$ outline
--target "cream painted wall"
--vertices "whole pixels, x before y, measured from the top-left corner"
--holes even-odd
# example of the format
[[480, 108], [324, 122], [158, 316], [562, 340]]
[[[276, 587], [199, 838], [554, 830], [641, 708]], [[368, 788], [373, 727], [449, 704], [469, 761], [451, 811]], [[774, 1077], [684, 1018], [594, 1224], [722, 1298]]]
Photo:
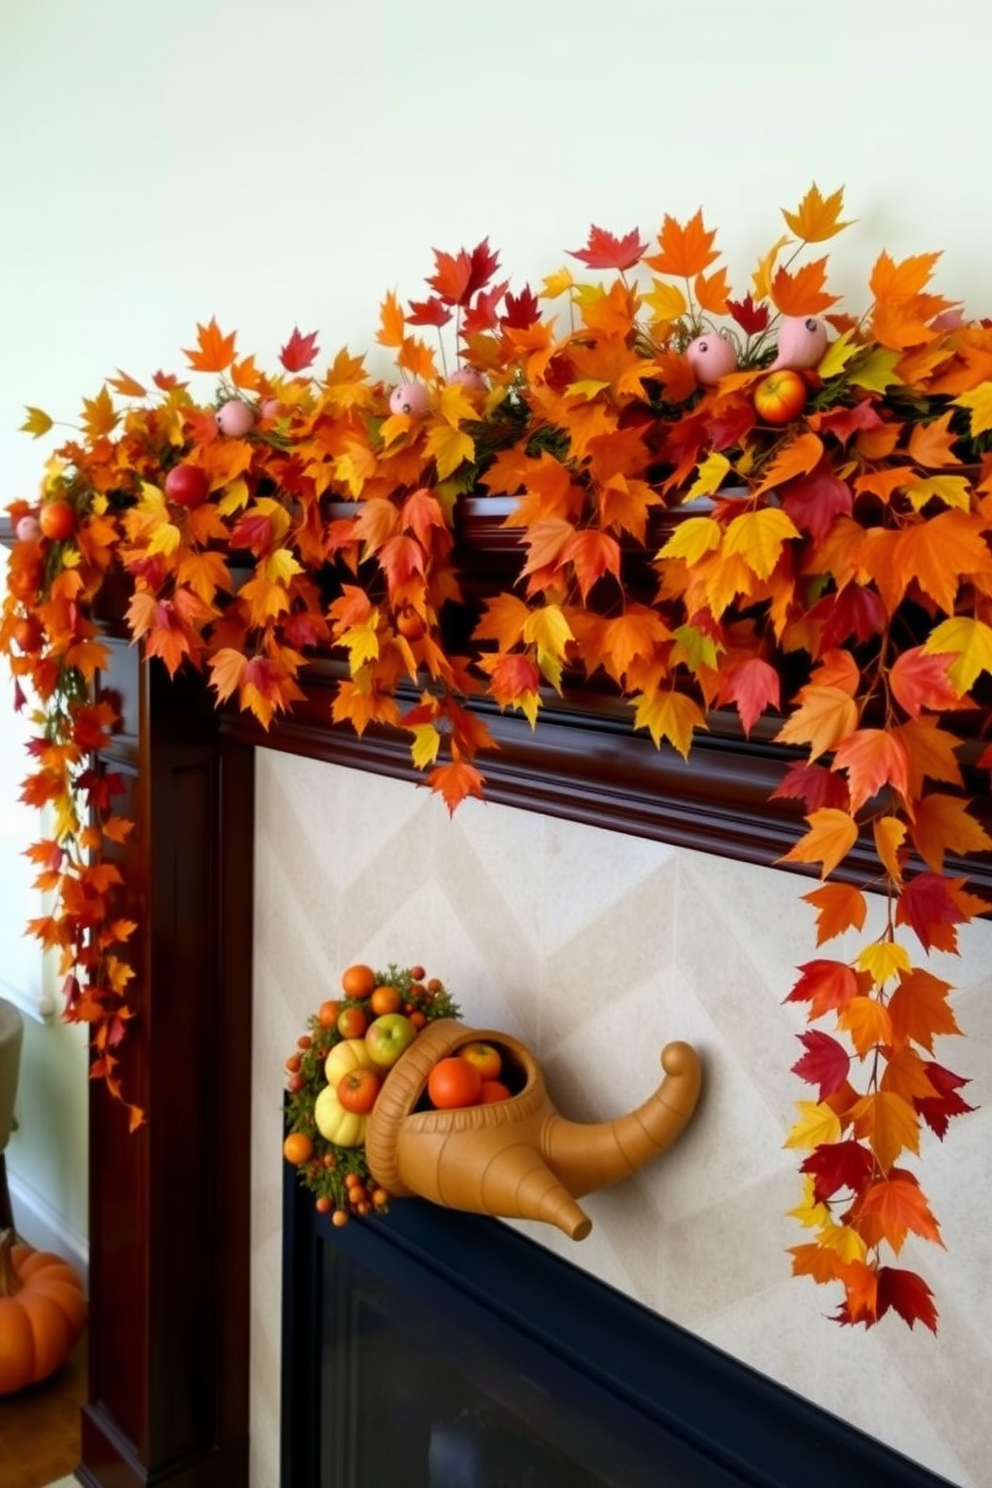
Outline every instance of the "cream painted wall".
[[[983, 179], [987, 133], [987, 57], [992, 15], [985, 0], [935, 7], [927, 0], [836, 0], [829, 6], [801, 6], [793, 0], [715, 0], [693, 7], [642, 0], [503, 0], [499, 6], [474, 0], [265, 0], [34, 0], [0, 5], [0, 504], [35, 490], [41, 463], [62, 434], [35, 443], [16, 431], [28, 403], [70, 422], [116, 367], [144, 379], [160, 367], [180, 371], [198, 321], [239, 328], [241, 348], [270, 363], [293, 326], [320, 330], [323, 352], [369, 349], [383, 291], [420, 295], [435, 246], [453, 251], [488, 234], [516, 288], [555, 269], [592, 223], [652, 233], [666, 211], [683, 218], [702, 205], [724, 248], [738, 289], [811, 179], [826, 191], [844, 183], [855, 227], [835, 246], [836, 282], [858, 306], [868, 267], [883, 245], [895, 256], [944, 248], [936, 287], [986, 314], [992, 303], [992, 271], [968, 183]], [[69, 1159], [64, 1122], [38, 1114], [11, 1146], [10, 1167], [74, 1224], [79, 1216], [79, 1154]], [[83, 1082], [81, 1053], [60, 1027], [31, 1027], [27, 1061], [63, 1092]], [[14, 848], [0, 840], [0, 893], [17, 883]], [[389, 366], [373, 349], [369, 364], [386, 374]]]

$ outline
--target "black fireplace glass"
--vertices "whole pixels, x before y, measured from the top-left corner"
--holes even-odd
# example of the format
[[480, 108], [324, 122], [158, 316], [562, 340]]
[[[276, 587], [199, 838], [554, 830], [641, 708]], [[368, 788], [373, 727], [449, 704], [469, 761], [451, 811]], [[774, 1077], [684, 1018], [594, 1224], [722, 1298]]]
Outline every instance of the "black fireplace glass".
[[500, 1221], [446, 1210], [417, 1200], [396, 1201], [388, 1215], [334, 1228], [288, 1172], [284, 1193], [282, 1406], [280, 1488], [555, 1488], [825, 1488], [868, 1483], [874, 1488], [951, 1488], [944, 1479], [656, 1314]]
[[394, 1484], [409, 1488], [647, 1488], [680, 1488], [691, 1481], [682, 1475], [659, 1474], [655, 1453], [590, 1392], [588, 1383], [527, 1338], [500, 1325], [485, 1307], [448, 1289], [443, 1297], [431, 1285], [396, 1286], [333, 1246], [326, 1247], [321, 1466], [320, 1488], [360, 1488]]

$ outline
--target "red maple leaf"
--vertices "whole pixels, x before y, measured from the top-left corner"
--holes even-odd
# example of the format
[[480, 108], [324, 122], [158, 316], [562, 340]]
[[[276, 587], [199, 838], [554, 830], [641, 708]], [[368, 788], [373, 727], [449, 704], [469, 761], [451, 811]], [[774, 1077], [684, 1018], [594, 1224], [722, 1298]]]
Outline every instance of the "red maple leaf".
[[473, 248], [470, 258], [471, 267], [468, 291], [469, 295], [484, 288], [499, 266], [498, 253], [493, 253], [489, 247], [488, 236]]
[[883, 1266], [878, 1271], [877, 1309], [876, 1320], [880, 1319], [890, 1308], [896, 1311], [911, 1329], [917, 1320], [936, 1334], [938, 1313], [933, 1301], [933, 1293], [924, 1280], [914, 1272]]
[[830, 432], [843, 444], [856, 432], [877, 428], [884, 422], [869, 400], [863, 399], [851, 407], [838, 406], [825, 411], [820, 415], [818, 428], [820, 432]]
[[717, 700], [718, 704], [735, 703], [744, 729], [745, 736], [749, 737], [751, 730], [761, 713], [768, 707], [777, 710], [780, 704], [779, 674], [765, 661], [759, 657], [751, 657], [735, 664], [722, 676]]
[[824, 620], [821, 638], [821, 652], [840, 647], [852, 636], [862, 643], [884, 632], [887, 621], [884, 606], [877, 592], [852, 582], [838, 593], [829, 595], [810, 610], [809, 615], [813, 621]]
[[540, 317], [540, 308], [538, 298], [526, 284], [518, 296], [508, 292], [505, 299], [505, 310], [500, 319], [501, 325], [508, 328], [525, 329], [538, 321]]
[[934, 948], [952, 952], [956, 949], [957, 937], [953, 927], [968, 920], [968, 916], [955, 900], [954, 891], [962, 886], [964, 879], [948, 880], [934, 873], [921, 873], [905, 884], [897, 908], [897, 922], [910, 925], [926, 952]]
[[591, 268], [624, 270], [636, 266], [649, 245], [642, 241], [636, 228], [621, 238], [593, 224], [590, 229], [586, 248], [578, 250], [564, 250]]
[[813, 1029], [797, 1035], [807, 1051], [792, 1067], [792, 1071], [808, 1083], [819, 1086], [818, 1099], [821, 1103], [830, 1095], [842, 1087], [847, 1079], [850, 1067], [850, 1055], [839, 1042], [827, 1034]]
[[838, 1191], [845, 1189], [858, 1194], [874, 1170], [874, 1159], [870, 1149], [855, 1141], [849, 1140], [837, 1143], [820, 1144], [802, 1163], [800, 1171], [814, 1177], [814, 1198], [817, 1203], [826, 1202]]
[[803, 964], [798, 968], [801, 975], [784, 1001], [807, 1001], [811, 1003], [810, 1018], [820, 1017], [826, 1011], [844, 1007], [859, 991], [858, 977], [851, 967], [845, 963], [825, 958], [819, 958]]
[[822, 765], [800, 761], [795, 761], [787, 770], [780, 784], [771, 792], [770, 799], [796, 799], [803, 802], [808, 814], [821, 808], [846, 809], [849, 797], [846, 783], [841, 776]]
[[298, 328], [294, 329], [287, 342], [280, 350], [280, 360], [286, 371], [299, 372], [312, 365], [318, 353], [316, 341], [317, 331], [303, 337]]
[[433, 296], [425, 301], [409, 301], [409, 307], [410, 313], [407, 317], [408, 323], [414, 325], [432, 325], [440, 327], [448, 323], [452, 317], [452, 312], [439, 297]]
[[781, 499], [783, 508], [796, 526], [809, 532], [818, 543], [824, 539], [836, 516], [852, 514], [853, 498], [850, 486], [835, 475], [828, 464], [822, 464], [809, 474], [789, 484], [783, 491]]
[[755, 305], [750, 291], [741, 301], [727, 300], [727, 306], [733, 318], [747, 335], [756, 334], [766, 329], [769, 321], [769, 312], [766, 304]]
[[461, 335], [468, 337], [491, 329], [497, 324], [499, 303], [506, 291], [508, 281], [501, 281], [488, 290], [480, 290], [475, 297], [474, 303], [467, 307], [462, 318]]
[[925, 1061], [923, 1066], [924, 1072], [931, 1084], [940, 1092], [938, 1096], [918, 1097], [912, 1102], [922, 1118], [939, 1139], [944, 1140], [950, 1118], [975, 1110], [957, 1092], [970, 1081], [965, 1077], [957, 1075], [932, 1061]]

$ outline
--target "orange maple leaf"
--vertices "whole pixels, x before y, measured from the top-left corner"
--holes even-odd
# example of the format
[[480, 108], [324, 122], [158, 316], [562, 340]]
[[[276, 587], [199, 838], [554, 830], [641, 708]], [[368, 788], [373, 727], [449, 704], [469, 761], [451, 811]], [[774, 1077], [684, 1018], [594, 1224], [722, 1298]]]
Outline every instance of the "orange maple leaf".
[[115, 410], [108, 390], [105, 385], [94, 399], [84, 399], [81, 423], [90, 440], [96, 440], [111, 433], [119, 421], [119, 415]]
[[825, 241], [846, 228], [851, 223], [838, 221], [843, 206], [843, 187], [824, 198], [814, 182], [794, 212], [781, 209], [787, 227], [806, 243]]
[[802, 691], [802, 703], [783, 724], [776, 735], [774, 743], [809, 744], [809, 759], [813, 761], [822, 754], [832, 750], [857, 729], [858, 713], [855, 701], [847, 691], [837, 686], [822, 686], [810, 684]]
[[583, 529], [572, 534], [560, 549], [560, 563], [570, 562], [573, 566], [582, 597], [585, 602], [593, 585], [608, 573], [620, 582], [620, 544], [609, 534], [593, 529]]
[[909, 453], [915, 464], [928, 468], [938, 469], [961, 464], [953, 449], [958, 435], [949, 429], [953, 413], [949, 411], [929, 422], [914, 425], [909, 441]]
[[852, 814], [835, 808], [821, 808], [808, 815], [809, 830], [778, 862], [818, 863], [822, 864], [821, 878], [827, 878], [852, 848], [858, 838], [858, 826]]
[[970, 802], [943, 792], [932, 791], [917, 802], [914, 818], [909, 827], [914, 844], [921, 858], [934, 873], [941, 873], [945, 854], [949, 851], [964, 856], [971, 853], [984, 852], [992, 848], [992, 838], [969, 811]]
[[817, 910], [817, 945], [822, 944], [852, 928], [859, 930], [864, 926], [867, 910], [867, 904], [864, 893], [853, 885], [829, 883], [801, 896]]
[[671, 215], [665, 215], [658, 237], [661, 253], [642, 260], [652, 269], [682, 279], [690, 279], [703, 272], [719, 255], [712, 247], [716, 233], [705, 228], [700, 208], [683, 228]]
[[855, 1135], [860, 1139], [868, 1141], [883, 1173], [888, 1174], [903, 1150], [919, 1153], [920, 1119], [910, 1102], [896, 1092], [880, 1091], [866, 1094], [858, 1100], [853, 1110]]
[[894, 1043], [898, 1046], [912, 1042], [933, 1054], [934, 1039], [939, 1036], [957, 1035], [961, 1032], [949, 1003], [949, 996], [953, 989], [950, 984], [921, 967], [898, 973], [898, 985], [890, 998], [889, 1009]]
[[236, 331], [225, 336], [220, 330], [214, 317], [206, 327], [197, 323], [198, 348], [194, 350], [184, 349], [189, 365], [196, 370], [207, 372], [222, 372], [230, 366], [234, 358], [235, 353]]
[[834, 757], [833, 768], [838, 771], [845, 770], [848, 775], [852, 813], [856, 811], [887, 784], [905, 798], [908, 794], [908, 760], [905, 747], [897, 735], [887, 730], [864, 728], [857, 730], [838, 745]]
[[[798, 476], [807, 474], [817, 466], [823, 454], [822, 440], [815, 434], [807, 430], [777, 452], [765, 470], [762, 481], [754, 490], [753, 495], [760, 495]], [[794, 529], [797, 537], [799, 532]]]
[[885, 1242], [898, 1255], [909, 1231], [933, 1243], [943, 1244], [938, 1224], [916, 1179], [909, 1172], [893, 1170], [888, 1177], [873, 1184], [855, 1206], [854, 1224], [870, 1247]]
[[484, 777], [475, 767], [462, 760], [457, 760], [435, 767], [425, 779], [430, 789], [442, 796], [451, 814], [469, 795], [484, 800]]
[[825, 292], [824, 287], [826, 275], [827, 259], [823, 258], [805, 265], [793, 273], [782, 267], [777, 270], [770, 284], [770, 297], [780, 313], [788, 317], [818, 315], [836, 303], [838, 297]]

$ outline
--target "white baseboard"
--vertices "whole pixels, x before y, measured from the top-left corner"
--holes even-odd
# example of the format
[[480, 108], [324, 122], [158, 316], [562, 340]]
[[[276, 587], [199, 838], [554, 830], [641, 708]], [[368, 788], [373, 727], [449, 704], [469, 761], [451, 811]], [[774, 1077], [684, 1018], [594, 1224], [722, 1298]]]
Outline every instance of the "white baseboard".
[[63, 1257], [76, 1271], [80, 1277], [84, 1293], [88, 1296], [88, 1237], [68, 1224], [64, 1216], [12, 1171], [7, 1163], [8, 1185], [16, 1230], [19, 1236], [37, 1249], [52, 1252]]

